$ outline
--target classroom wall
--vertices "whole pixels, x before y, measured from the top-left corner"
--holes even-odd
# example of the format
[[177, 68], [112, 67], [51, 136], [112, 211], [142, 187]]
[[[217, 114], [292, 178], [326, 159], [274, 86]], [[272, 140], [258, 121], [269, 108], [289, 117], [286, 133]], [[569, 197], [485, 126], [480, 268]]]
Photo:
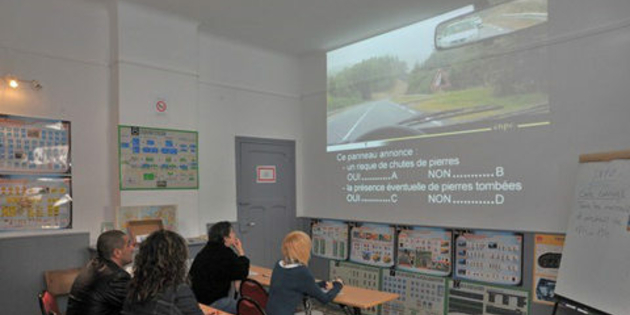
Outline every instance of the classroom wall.
[[[296, 141], [297, 181], [301, 181], [301, 133], [297, 59], [292, 57], [258, 49], [253, 47], [219, 38], [203, 32], [200, 38], [200, 66], [199, 89], [200, 115], [199, 132], [204, 135], [200, 147], [200, 160], [205, 161], [201, 167], [206, 175], [200, 181], [200, 224], [222, 220], [236, 221], [236, 193], [235, 136], [287, 139]], [[301, 186], [297, 185], [298, 214], [301, 207]]]
[[[118, 71], [118, 124], [185, 130], [197, 130], [197, 23], [141, 6], [120, 1], [116, 5], [117, 23], [117, 36], [118, 50], [114, 56], [113, 67]], [[198, 190], [186, 190], [140, 191], [120, 191], [120, 206], [128, 206], [162, 204], [174, 204], [178, 206], [178, 230], [185, 236], [198, 235]], [[158, 114], [154, 106], [159, 99], [165, 100], [168, 105], [166, 114]]]
[[[264, 137], [297, 140], [299, 166], [301, 141], [299, 75], [297, 58], [231, 41], [200, 30], [197, 22], [150, 8], [122, 1], [98, 2], [87, 0], [6, 0], [0, 5], [0, 75], [11, 73], [26, 78], [39, 80], [45, 87], [40, 91], [22, 90], [12, 91], [0, 86], [0, 113], [71, 120], [72, 126], [74, 229], [89, 230], [92, 244], [99, 234], [101, 221], [114, 221], [115, 206], [123, 205], [174, 204], [178, 206], [179, 231], [186, 236], [205, 234], [205, 223], [221, 220], [236, 220], [235, 136]], [[119, 191], [117, 143], [117, 124], [199, 131], [200, 190], [154, 191]], [[168, 102], [168, 112], [158, 116], [153, 106], [159, 98]], [[25, 231], [0, 235], [24, 235]]]
[[[49, 237], [45, 235], [35, 235], [11, 237], [4, 237], [0, 239], [0, 246], [2, 254], [0, 258], [0, 305], [2, 305], [2, 314], [41, 314], [37, 296], [46, 287], [44, 277], [44, 270], [55, 270], [75, 268], [83, 266], [88, 259], [89, 254], [87, 248], [89, 240], [89, 236], [87, 232], [66, 231], [54, 237]], [[63, 297], [58, 300], [60, 309], [65, 310], [67, 298]]]
[[[108, 145], [114, 135], [115, 122], [110, 115], [111, 103], [109, 92], [109, 20], [107, 7], [103, 3], [78, 0], [5, 0], [0, 5], [0, 76], [10, 73], [28, 80], [39, 80], [43, 87], [39, 92], [26, 88], [15, 90], [7, 89], [4, 83], [0, 83], [0, 113], [67, 120], [71, 121], [73, 200], [73, 228], [77, 230], [99, 232], [102, 220], [111, 220], [114, 204], [114, 192], [111, 184], [118, 176], [112, 169], [114, 161], [109, 153], [113, 148]], [[24, 233], [1, 233], [1, 237]]]

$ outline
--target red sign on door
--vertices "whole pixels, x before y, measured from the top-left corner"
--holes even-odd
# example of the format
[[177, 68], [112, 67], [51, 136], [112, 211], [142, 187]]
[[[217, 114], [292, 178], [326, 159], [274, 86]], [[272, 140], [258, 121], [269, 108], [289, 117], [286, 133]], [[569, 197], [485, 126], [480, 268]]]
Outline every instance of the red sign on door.
[[256, 183], [276, 183], [276, 166], [270, 165], [265, 165], [263, 166], [257, 166], [256, 169], [257, 176], [256, 179]]

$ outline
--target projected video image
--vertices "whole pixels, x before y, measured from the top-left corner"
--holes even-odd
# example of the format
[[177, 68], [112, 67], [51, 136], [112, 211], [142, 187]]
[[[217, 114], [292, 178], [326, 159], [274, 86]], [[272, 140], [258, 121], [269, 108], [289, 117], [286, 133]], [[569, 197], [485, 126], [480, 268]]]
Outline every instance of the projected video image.
[[327, 53], [327, 139], [328, 151], [373, 147], [394, 141], [474, 133], [509, 131], [549, 125], [549, 112], [547, 47], [538, 44], [547, 37], [547, 0], [524, 0], [495, 1], [486, 8], [467, 6]]

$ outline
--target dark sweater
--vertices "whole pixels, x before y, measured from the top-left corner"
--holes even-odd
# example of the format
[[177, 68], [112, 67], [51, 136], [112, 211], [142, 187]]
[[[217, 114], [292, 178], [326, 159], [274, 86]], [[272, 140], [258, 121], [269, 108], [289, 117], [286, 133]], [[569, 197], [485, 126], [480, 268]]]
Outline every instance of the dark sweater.
[[197, 302], [189, 286], [185, 284], [181, 284], [175, 288], [172, 287], [168, 288], [153, 300], [142, 303], [132, 303], [127, 299], [125, 301], [121, 315], [173, 315], [177, 314], [184, 315], [203, 315], [202, 311], [199, 307]]
[[303, 265], [291, 268], [286, 268], [277, 263], [273, 270], [268, 301], [266, 308], [267, 315], [293, 315], [297, 307], [301, 302], [305, 295], [315, 298], [325, 304], [330, 302], [335, 298], [342, 288], [342, 284], [338, 282], [333, 282], [333, 288], [327, 292], [323, 291], [321, 285], [325, 285], [325, 282], [317, 283], [309, 269]]
[[198, 253], [194, 260], [189, 273], [193, 291], [198, 301], [203, 304], [210, 305], [217, 300], [221, 298], [227, 297], [232, 281], [245, 279], [248, 278], [250, 262], [248, 258], [244, 256], [239, 256], [231, 249], [227, 247], [222, 243], [212, 242], [208, 242], [204, 248]]

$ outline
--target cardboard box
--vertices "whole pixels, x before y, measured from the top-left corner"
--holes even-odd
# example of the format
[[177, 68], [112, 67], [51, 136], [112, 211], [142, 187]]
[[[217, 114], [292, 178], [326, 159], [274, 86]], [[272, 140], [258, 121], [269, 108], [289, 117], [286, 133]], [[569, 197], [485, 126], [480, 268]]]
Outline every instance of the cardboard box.
[[152, 232], [163, 229], [163, 223], [161, 219], [147, 219], [145, 220], [138, 220], [128, 221], [128, 230], [129, 238], [134, 240], [136, 244], [140, 243], [149, 236]]

